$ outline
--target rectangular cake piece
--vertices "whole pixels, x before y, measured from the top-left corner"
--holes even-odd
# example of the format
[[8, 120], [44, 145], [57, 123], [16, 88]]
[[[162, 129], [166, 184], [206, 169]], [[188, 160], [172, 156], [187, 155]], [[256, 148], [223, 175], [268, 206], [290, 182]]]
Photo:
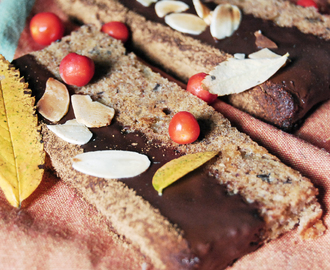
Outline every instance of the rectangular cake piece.
[[[330, 57], [330, 44], [327, 40], [329, 35], [329, 20], [315, 11], [296, 6], [285, 1], [208, 1], [212, 10], [216, 5], [212, 2], [221, 3], [231, 3], [239, 6], [245, 12], [262, 18], [260, 20], [251, 15], [243, 14], [241, 23], [233, 35], [222, 40], [215, 41], [208, 28], [201, 35], [190, 35], [181, 33], [172, 29], [165, 24], [164, 18], [160, 18], [156, 15], [153, 4], [148, 7], [143, 6], [137, 0], [112, 0], [108, 1], [100, 0], [87, 1], [81, 0], [59, 0], [63, 10], [72, 16], [85, 23], [92, 23], [100, 27], [104, 23], [115, 20], [124, 22], [129, 26], [132, 37], [128, 44], [136, 52], [181, 80], [185, 82], [195, 73], [204, 72], [208, 73], [217, 65], [236, 53], [243, 53], [247, 55], [260, 49], [255, 43], [254, 33], [260, 30], [262, 34], [271, 39], [279, 48], [271, 50], [283, 56], [288, 51], [290, 60], [284, 68], [269, 80], [242, 93], [228, 96], [228, 102], [258, 118], [286, 130], [290, 130], [301, 121], [311, 108], [330, 97], [329, 87], [330, 83], [330, 77], [324, 71], [329, 69]], [[183, 0], [191, 7], [185, 12], [196, 14], [193, 4], [191, 0]]]
[[[83, 87], [69, 87], [70, 93], [89, 95], [94, 100], [116, 109], [115, 120], [110, 126], [90, 129], [94, 135], [90, 142], [82, 146], [67, 143], [55, 135], [44, 125], [42, 131], [45, 148], [57, 173], [65, 183], [73, 187], [109, 221], [117, 233], [123, 236], [151, 260], [155, 269], [223, 269], [242, 256], [255, 250], [262, 244], [298, 226], [302, 237], [311, 238], [321, 235], [325, 229], [321, 219], [322, 210], [316, 198], [318, 191], [309, 180], [296, 171], [288, 167], [249, 138], [232, 127], [229, 121], [204, 102], [161, 76], [139, 61], [133, 53], [126, 54], [123, 45], [92, 26], [83, 26], [77, 31], [44, 49], [19, 58], [13, 62], [28, 82], [37, 100], [42, 96], [48, 78], [53, 77], [60, 80], [59, 63], [70, 51], [88, 56], [95, 62], [96, 74], [90, 83]], [[124, 179], [103, 179], [81, 173], [72, 168], [72, 159], [79, 153], [107, 149], [131, 150], [148, 155], [152, 165], [146, 172], [136, 177]], [[164, 190], [163, 196], [159, 196], [151, 182], [156, 170], [170, 160], [186, 154], [218, 150], [217, 157]], [[198, 120], [202, 132], [198, 140], [192, 144], [180, 145], [171, 141], [168, 135], [168, 126], [173, 115], [180, 111], [190, 111]], [[71, 107], [69, 112], [59, 123], [74, 118]]]

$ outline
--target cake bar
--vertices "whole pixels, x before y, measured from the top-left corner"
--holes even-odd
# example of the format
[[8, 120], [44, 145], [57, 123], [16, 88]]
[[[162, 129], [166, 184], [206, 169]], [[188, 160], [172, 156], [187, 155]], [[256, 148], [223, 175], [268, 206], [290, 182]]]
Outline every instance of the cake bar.
[[[211, 8], [215, 7], [214, 2], [228, 2], [239, 5], [244, 12], [253, 14], [243, 14], [242, 21], [238, 29], [231, 37], [215, 42], [208, 29], [198, 36], [183, 34], [172, 29], [165, 25], [164, 19], [157, 16], [154, 10], [154, 4], [146, 8], [135, 0], [109, 0], [58, 0], [63, 10], [80, 21], [87, 23], [92, 23], [100, 27], [104, 23], [115, 20], [125, 22], [130, 28], [132, 36], [128, 46], [141, 56], [182, 81], [186, 83], [190, 76], [200, 72], [208, 72], [221, 62], [236, 53], [245, 53], [246, 55], [259, 50], [255, 44], [254, 32], [259, 30], [267, 37], [277, 44], [278, 48], [272, 51], [282, 55], [288, 52], [291, 60], [283, 69], [266, 82], [240, 94], [229, 95], [227, 101], [236, 107], [247, 112], [256, 117], [274, 125], [282, 129], [290, 131], [301, 122], [309, 111], [317, 104], [328, 99], [330, 95], [328, 90], [330, 83], [329, 75], [323, 71], [330, 69], [330, 45], [327, 40], [329, 35], [329, 21], [327, 16], [319, 14], [314, 10], [302, 8], [285, 1], [208, 1]], [[191, 7], [187, 12], [196, 14], [191, 0], [183, 0]], [[252, 15], [261, 17], [257, 18]]]
[[[44, 126], [42, 132], [46, 151], [58, 176], [67, 184], [73, 187], [88, 202], [94, 206], [111, 224], [116, 232], [124, 237], [151, 260], [155, 269], [223, 269], [242, 256], [255, 250], [264, 243], [297, 227], [303, 238], [313, 238], [322, 235], [325, 229], [321, 219], [322, 210], [316, 198], [318, 191], [309, 180], [296, 171], [283, 164], [280, 160], [255, 143], [246, 135], [237, 131], [226, 118], [202, 101], [167, 79], [162, 77], [140, 62], [133, 53], [126, 54], [124, 46], [92, 26], [83, 26], [77, 31], [44, 49], [16, 59], [13, 63], [21, 72], [38, 100], [43, 94], [46, 80], [50, 77], [59, 78], [59, 63], [70, 51], [88, 56], [95, 61], [96, 73], [91, 83], [83, 87], [70, 87], [70, 93], [84, 94], [115, 109], [116, 113], [114, 123], [105, 128], [93, 128], [94, 138], [84, 146], [71, 145], [59, 138]], [[98, 178], [80, 173], [72, 168], [71, 159], [77, 154], [86, 151], [116, 149], [132, 150], [147, 154], [152, 163], [151, 169], [137, 177], [119, 180]], [[219, 150], [219, 156], [166, 189], [162, 197], [152, 188], [151, 179], [157, 169], [168, 161], [186, 154], [213, 150]], [[170, 140], [167, 132], [169, 121], [176, 112], [188, 110], [199, 120], [202, 132], [197, 142], [186, 145], [179, 145]], [[74, 118], [72, 110], [61, 122]]]

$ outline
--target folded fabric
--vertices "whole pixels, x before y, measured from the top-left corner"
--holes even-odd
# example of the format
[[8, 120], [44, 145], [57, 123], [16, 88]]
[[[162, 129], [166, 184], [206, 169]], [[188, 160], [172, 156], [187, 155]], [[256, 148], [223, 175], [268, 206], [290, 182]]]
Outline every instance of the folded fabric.
[[[149, 263], [144, 256], [122, 238], [111, 231], [111, 225], [93, 208], [86, 203], [76, 192], [54, 176], [52, 172], [46, 169], [45, 176], [41, 184], [34, 194], [26, 201], [21, 209], [15, 209], [9, 206], [0, 190], [0, 261], [0, 269], [87, 269], [91, 270], [102, 269], [149, 269]], [[306, 120], [303, 126], [298, 129], [295, 134], [289, 134], [277, 129], [246, 114], [219, 100], [213, 106], [228, 118], [235, 127], [248, 134], [256, 141], [287, 163], [312, 179], [313, 183], [320, 188], [320, 198], [325, 210], [324, 220], [328, 228], [330, 227], [330, 198], [329, 194], [330, 184], [330, 108], [330, 100], [317, 108]], [[324, 236], [319, 239], [310, 241], [304, 241], [300, 239], [296, 231], [289, 233], [241, 259], [228, 269], [234, 270], [253, 269], [257, 270], [302, 269], [330, 269], [330, 259], [328, 255], [330, 247], [330, 229]], [[16, 48], [16, 58], [33, 50], [37, 50], [42, 47], [34, 42], [29, 33], [27, 16], [34, 0], [0, 0], [0, 53], [4, 54], [8, 60], [12, 59]], [[43, 11], [52, 11], [61, 17], [65, 21], [66, 31], [70, 33], [70, 22], [67, 16], [57, 5], [57, 0], [36, 0], [30, 16]], [[25, 30], [19, 35], [23, 28], [27, 22]], [[21, 36], [18, 45], [16, 40]]]
[[27, 16], [28, 16], [34, 4], [35, 0], [2, 0], [0, 3], [0, 52], [8, 61], [12, 61], [17, 47], [18, 41], [23, 30], [25, 26]]

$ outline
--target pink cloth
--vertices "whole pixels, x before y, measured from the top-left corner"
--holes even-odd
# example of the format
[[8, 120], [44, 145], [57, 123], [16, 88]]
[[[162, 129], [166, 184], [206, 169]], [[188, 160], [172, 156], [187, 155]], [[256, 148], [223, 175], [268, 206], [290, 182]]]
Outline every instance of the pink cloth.
[[[6, 269], [142, 269], [148, 264], [143, 264], [144, 260], [142, 255], [112, 233], [106, 221], [90, 206], [71, 189], [54, 176], [47, 172], [41, 185], [37, 190], [24, 204], [21, 210], [15, 209], [8, 205], [2, 193], [0, 197], [0, 269]], [[221, 101], [217, 101], [213, 106], [228, 118], [236, 128], [248, 134], [256, 141], [278, 157], [287, 164], [293, 167], [309, 178], [320, 190], [319, 198], [325, 210], [324, 220], [326, 225], [330, 227], [329, 207], [330, 203], [329, 191], [330, 171], [330, 101], [322, 105], [307, 119], [302, 127], [294, 134], [288, 134], [258, 120], [240, 111]], [[245, 269], [270, 269], [274, 270], [283, 269], [330, 269], [330, 231], [317, 240], [302, 241], [294, 230], [280, 238], [265, 245], [257, 251], [244, 257], [229, 268], [234, 270]], [[31, 15], [43, 11], [51, 11], [57, 13], [66, 23], [69, 32], [76, 27], [70, 23], [67, 17], [56, 5], [55, 0], [37, 0]], [[28, 19], [26, 28], [22, 34], [16, 54], [17, 57], [33, 50], [37, 50], [43, 48], [33, 42], [28, 31]]]

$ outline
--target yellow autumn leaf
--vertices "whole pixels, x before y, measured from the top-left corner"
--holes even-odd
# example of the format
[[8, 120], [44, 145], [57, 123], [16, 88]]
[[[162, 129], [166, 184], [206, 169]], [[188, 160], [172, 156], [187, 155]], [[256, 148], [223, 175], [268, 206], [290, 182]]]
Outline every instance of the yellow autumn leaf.
[[162, 194], [163, 189], [167, 187], [185, 175], [199, 167], [211, 159], [219, 153], [219, 151], [212, 151], [208, 152], [203, 152], [185, 155], [178, 158], [170, 161], [157, 170], [152, 180], [153, 187], [158, 191], [159, 195], [163, 195]]
[[1, 138], [0, 143], [0, 186], [10, 204], [16, 207], [20, 206], [22, 201], [28, 197], [37, 187], [41, 181], [43, 173], [43, 167], [45, 156], [41, 139], [41, 135], [38, 131], [38, 122], [34, 107], [35, 100], [31, 95], [26, 83], [22, 83], [19, 71], [10, 66], [10, 63], [0, 54], [0, 134]]

